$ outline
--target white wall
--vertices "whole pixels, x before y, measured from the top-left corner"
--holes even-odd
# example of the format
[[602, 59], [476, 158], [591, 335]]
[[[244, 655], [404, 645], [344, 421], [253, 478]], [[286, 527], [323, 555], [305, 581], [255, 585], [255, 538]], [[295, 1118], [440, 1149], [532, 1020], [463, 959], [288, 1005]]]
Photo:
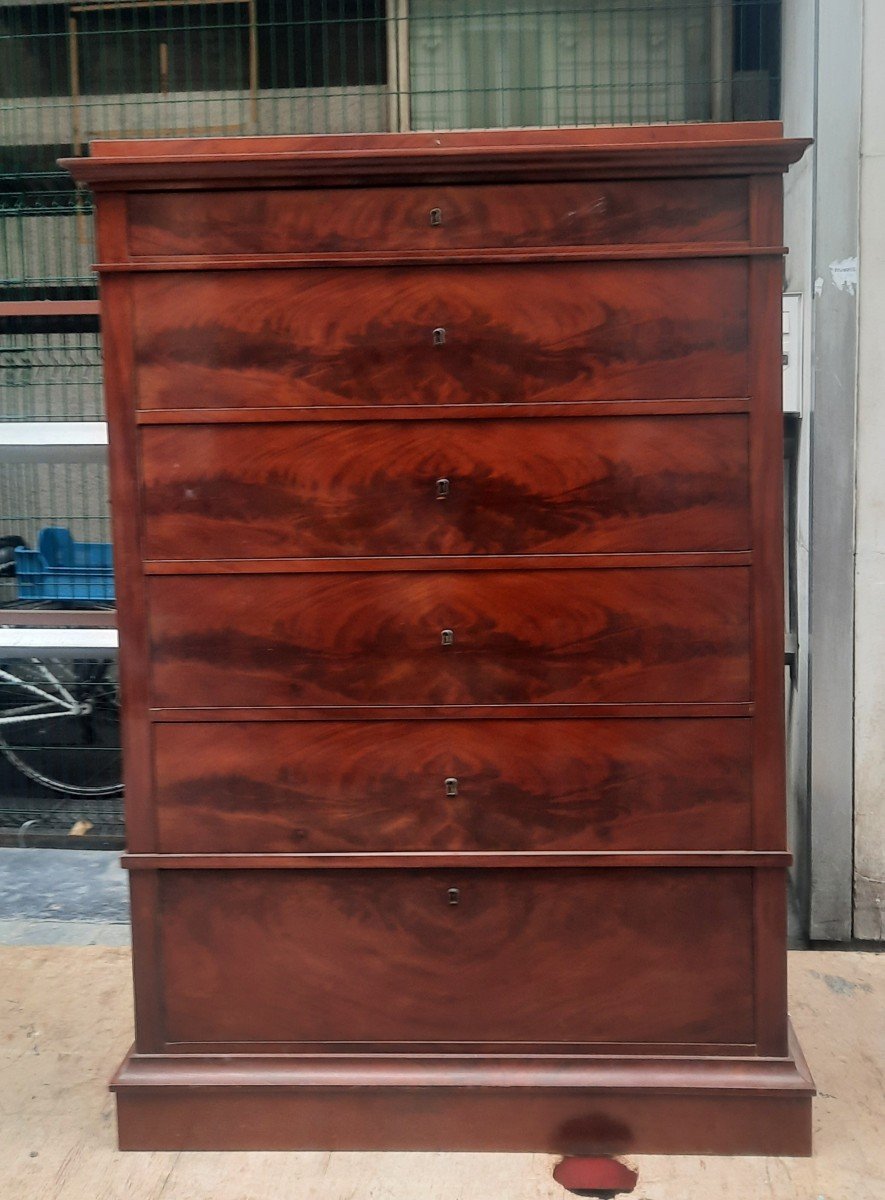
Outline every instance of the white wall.
[[885, 939], [885, 76], [880, 59], [885, 42], [885, 0], [864, 0], [861, 149], [856, 536], [855, 590], [855, 899], [854, 937], [865, 939]]

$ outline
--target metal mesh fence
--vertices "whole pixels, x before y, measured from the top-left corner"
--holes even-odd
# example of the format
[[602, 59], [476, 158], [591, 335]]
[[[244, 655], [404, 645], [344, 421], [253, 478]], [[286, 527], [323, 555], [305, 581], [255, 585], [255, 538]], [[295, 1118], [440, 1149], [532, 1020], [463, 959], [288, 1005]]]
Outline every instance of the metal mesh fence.
[[104, 137], [343, 132], [723, 120], [776, 116], [779, 86], [779, 2], [769, 0], [481, 0], [477, 4], [444, 0], [193, 0], [107, 0], [87, 4], [1, 2], [0, 7], [0, 106], [3, 134], [0, 156], [0, 271], [10, 291], [92, 292], [90, 198], [55, 166], [58, 156], [83, 153], [90, 139]]
[[0, 421], [48, 421], [101, 420], [103, 416], [100, 338], [98, 332], [56, 331], [45, 332], [19, 321], [17, 331], [0, 329]]
[[[22, 307], [36, 300], [81, 301], [95, 298], [90, 196], [56, 166], [58, 157], [86, 153], [91, 139], [109, 137], [360, 132], [759, 119], [778, 116], [781, 0], [162, 0], [85, 0], [81, 3], [0, 1], [0, 432], [14, 424], [100, 420], [100, 338], [94, 317], [29, 317]], [[106, 471], [98, 461], [61, 461], [55, 451], [48, 461], [0, 461], [0, 603], [22, 610], [21, 577], [12, 574], [15, 541], [36, 549], [45, 528], [67, 530], [76, 541], [99, 546], [108, 541]], [[0, 826], [32, 821], [61, 827], [75, 811], [89, 816], [85, 795], [70, 809], [39, 782], [41, 760], [70, 785], [95, 776], [98, 763], [119, 765], [113, 721], [103, 718], [100, 734], [58, 718], [51, 746], [34, 722], [24, 744], [38, 766], [28, 775], [3, 748], [13, 733], [0, 723]], [[106, 700], [106, 675], [90, 683], [90, 661], [53, 667], [62, 690], [96, 687]], [[119, 803], [113, 794], [95, 793], [93, 815], [103, 831], [121, 831]], [[23, 689], [0, 676], [0, 722]], [[77, 605], [108, 603], [101, 586]], [[49, 598], [28, 607], [70, 607]], [[70, 754], [54, 744], [67, 736]]]

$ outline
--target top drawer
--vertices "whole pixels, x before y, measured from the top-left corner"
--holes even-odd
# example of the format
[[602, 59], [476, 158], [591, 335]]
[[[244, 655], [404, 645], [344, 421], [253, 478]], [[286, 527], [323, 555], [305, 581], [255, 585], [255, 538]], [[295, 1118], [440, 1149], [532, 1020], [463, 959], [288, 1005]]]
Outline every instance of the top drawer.
[[747, 180], [716, 178], [535, 184], [305, 190], [283, 189], [132, 194], [128, 199], [130, 253], [135, 256], [280, 254], [403, 251], [677, 242], [738, 242], [747, 240]]

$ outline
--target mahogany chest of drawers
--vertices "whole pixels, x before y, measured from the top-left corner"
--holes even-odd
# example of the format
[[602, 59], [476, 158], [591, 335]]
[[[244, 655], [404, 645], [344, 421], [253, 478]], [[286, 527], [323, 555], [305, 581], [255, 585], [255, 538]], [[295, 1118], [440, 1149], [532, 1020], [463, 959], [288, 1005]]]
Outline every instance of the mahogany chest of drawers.
[[70, 168], [96, 188], [118, 584], [136, 996], [136, 1043], [116, 1079], [121, 1145], [130, 1148], [355, 1148], [808, 1153], [812, 1086], [789, 1032], [786, 1006], [780, 377], [781, 175], [804, 147], [769, 125], [101, 143]]

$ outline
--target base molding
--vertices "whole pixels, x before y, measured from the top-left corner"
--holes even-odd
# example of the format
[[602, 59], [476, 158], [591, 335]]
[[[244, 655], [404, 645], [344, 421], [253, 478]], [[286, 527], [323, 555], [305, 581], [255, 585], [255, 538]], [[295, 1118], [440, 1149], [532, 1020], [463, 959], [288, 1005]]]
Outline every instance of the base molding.
[[128, 1150], [393, 1150], [546, 1152], [571, 1155], [636, 1153], [802, 1155], [811, 1154], [811, 1101], [815, 1088], [794, 1038], [785, 1058], [733, 1058], [420, 1056], [384, 1055], [340, 1056], [155, 1055], [130, 1052], [110, 1086], [116, 1092], [120, 1149]]

